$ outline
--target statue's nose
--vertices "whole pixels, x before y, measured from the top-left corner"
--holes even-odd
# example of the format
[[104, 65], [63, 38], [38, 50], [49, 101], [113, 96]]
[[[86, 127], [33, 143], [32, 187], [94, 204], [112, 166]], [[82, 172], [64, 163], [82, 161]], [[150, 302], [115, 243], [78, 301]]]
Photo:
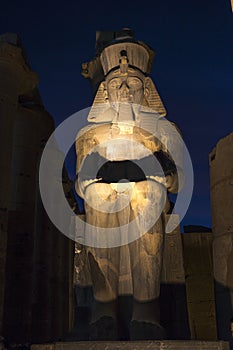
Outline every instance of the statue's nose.
[[121, 85], [120, 90], [121, 95], [128, 95], [129, 91], [129, 88], [126, 82], [127, 81], [123, 81]]
[[126, 81], [123, 81], [120, 87], [120, 90], [124, 90], [129, 91], [129, 86], [128, 86]]

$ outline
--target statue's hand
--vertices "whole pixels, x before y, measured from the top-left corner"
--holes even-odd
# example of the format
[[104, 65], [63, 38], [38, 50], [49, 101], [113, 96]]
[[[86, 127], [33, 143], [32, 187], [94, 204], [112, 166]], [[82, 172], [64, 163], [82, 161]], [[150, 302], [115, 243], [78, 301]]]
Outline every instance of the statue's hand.
[[179, 188], [178, 179], [178, 174], [176, 173], [172, 173], [166, 176], [166, 181], [165, 186], [166, 186], [168, 191], [171, 193], [177, 193]]
[[75, 254], [80, 254], [82, 251], [84, 247], [81, 243], [77, 242], [75, 242]]

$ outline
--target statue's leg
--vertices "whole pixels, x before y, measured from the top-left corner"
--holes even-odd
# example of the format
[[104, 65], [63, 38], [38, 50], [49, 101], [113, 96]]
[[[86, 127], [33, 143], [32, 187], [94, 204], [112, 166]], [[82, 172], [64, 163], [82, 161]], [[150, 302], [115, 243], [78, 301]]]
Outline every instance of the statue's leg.
[[113, 340], [117, 338], [117, 327], [116, 316], [117, 314], [116, 305], [118, 294], [119, 266], [120, 254], [120, 247], [108, 248], [98, 248], [98, 238], [96, 235], [99, 227], [107, 229], [103, 233], [106, 240], [106, 245], [111, 242], [111, 237], [108, 228], [119, 227], [119, 219], [117, 214], [119, 203], [119, 199], [117, 194], [110, 184], [100, 183], [91, 185], [86, 190], [86, 199], [85, 203], [86, 217], [86, 223], [93, 225], [93, 243], [96, 247], [87, 247], [88, 257], [89, 261], [95, 301], [93, 305], [90, 333], [90, 339], [106, 339]]
[[136, 184], [134, 194], [131, 205], [135, 217], [143, 211], [145, 220], [151, 220], [151, 214], [158, 218], [150, 230], [137, 240], [133, 242], [129, 245], [130, 250], [131, 268], [133, 283], [133, 298], [134, 296], [133, 311], [130, 331], [131, 339], [159, 339], [164, 338], [164, 333], [159, 324], [160, 320], [159, 300], [160, 288], [160, 279], [162, 264], [162, 260], [164, 233], [164, 226], [162, 216], [162, 212], [166, 197], [166, 190], [162, 184], [151, 181], [149, 188], [146, 180]]

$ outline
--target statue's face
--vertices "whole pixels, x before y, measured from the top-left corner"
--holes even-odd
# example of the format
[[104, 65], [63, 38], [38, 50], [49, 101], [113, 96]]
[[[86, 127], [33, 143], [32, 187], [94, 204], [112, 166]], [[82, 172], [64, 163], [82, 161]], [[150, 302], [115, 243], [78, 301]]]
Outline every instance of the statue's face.
[[106, 87], [108, 98], [110, 103], [115, 103], [119, 102], [130, 103], [141, 104], [144, 96], [144, 81], [145, 77], [141, 72], [135, 69], [129, 68], [127, 73], [122, 74], [120, 70], [113, 71], [107, 76], [106, 81]]

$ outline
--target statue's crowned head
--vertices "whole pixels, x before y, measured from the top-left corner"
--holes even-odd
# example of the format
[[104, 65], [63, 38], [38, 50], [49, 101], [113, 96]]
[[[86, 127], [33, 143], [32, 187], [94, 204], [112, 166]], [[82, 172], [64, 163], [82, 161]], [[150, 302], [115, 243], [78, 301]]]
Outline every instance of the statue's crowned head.
[[[112, 71], [120, 68], [124, 69], [127, 65], [132, 68], [141, 71], [145, 75], [149, 74], [151, 71], [152, 62], [154, 57], [154, 53], [152, 49], [148, 46], [142, 42], [134, 39], [132, 31], [128, 29], [124, 29], [118, 32], [113, 32], [114, 36], [113, 40], [105, 41], [103, 39], [105, 32], [97, 32], [97, 53], [100, 57], [101, 62], [105, 77]], [[99, 42], [102, 40], [101, 45]]]
[[[105, 98], [108, 98], [110, 103], [121, 102], [126, 102], [138, 104], [142, 104], [144, 100], [149, 94], [149, 89], [145, 85], [145, 78], [150, 71], [154, 53], [148, 46], [134, 39], [133, 32], [128, 29], [124, 29], [119, 32], [114, 32], [114, 39], [100, 44], [100, 60], [105, 78]], [[97, 35], [97, 48], [98, 46], [98, 40], [100, 40], [104, 33], [99, 33], [99, 39]]]
[[[115, 32], [107, 31], [98, 31], [96, 34], [96, 57], [93, 61], [83, 64], [83, 69], [82, 73], [85, 77], [90, 79], [95, 87], [98, 87], [93, 107], [101, 103], [105, 103], [112, 106], [117, 103], [133, 103], [139, 105], [146, 106], [152, 109], [164, 117], [166, 112], [154, 84], [148, 75], [151, 71], [154, 55], [154, 51], [147, 45], [143, 42], [135, 39], [133, 31], [127, 28]], [[92, 109], [88, 119], [93, 121], [97, 121], [96, 116], [96, 108]]]

